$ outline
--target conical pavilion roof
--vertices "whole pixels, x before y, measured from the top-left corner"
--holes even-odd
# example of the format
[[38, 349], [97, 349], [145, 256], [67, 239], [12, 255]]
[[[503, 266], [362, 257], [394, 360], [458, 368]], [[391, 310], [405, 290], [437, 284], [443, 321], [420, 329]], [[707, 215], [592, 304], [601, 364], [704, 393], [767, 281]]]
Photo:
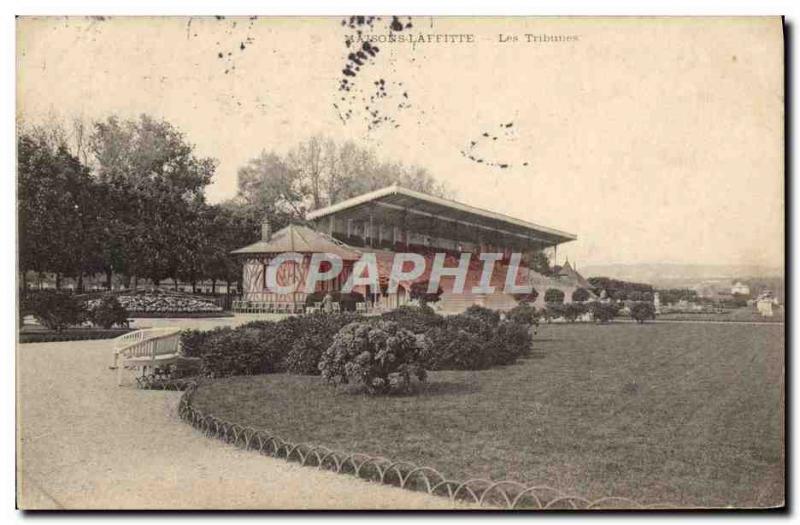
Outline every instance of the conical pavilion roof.
[[328, 253], [337, 255], [344, 260], [359, 260], [360, 254], [327, 235], [302, 225], [290, 224], [290, 225], [274, 233], [268, 241], [261, 240], [245, 247], [232, 251], [231, 254], [273, 254], [290, 252], [305, 253]]

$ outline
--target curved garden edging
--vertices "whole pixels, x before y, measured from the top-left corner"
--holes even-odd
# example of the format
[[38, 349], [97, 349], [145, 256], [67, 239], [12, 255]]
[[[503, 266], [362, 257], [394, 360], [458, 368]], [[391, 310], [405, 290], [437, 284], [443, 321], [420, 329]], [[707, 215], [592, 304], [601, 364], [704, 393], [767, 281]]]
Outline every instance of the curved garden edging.
[[452, 503], [461, 502], [511, 509], [550, 510], [640, 509], [638, 510], [674, 508], [674, 505], [660, 504], [645, 505], [629, 498], [619, 497], [605, 497], [594, 500], [564, 493], [551, 487], [534, 485], [530, 486], [511, 480], [494, 481], [485, 479], [471, 479], [463, 482], [447, 479], [436, 469], [403, 461], [393, 461], [387, 458], [358, 453], [347, 454], [322, 446], [305, 443], [292, 443], [267, 431], [227, 421], [201, 411], [192, 405], [192, 398], [200, 385], [195, 381], [178, 380], [141, 385], [145, 388], [158, 388], [170, 390], [184, 390], [178, 405], [178, 417], [207, 436], [246, 450], [252, 450], [264, 455], [296, 462], [301, 465], [355, 476], [362, 479], [449, 498]]

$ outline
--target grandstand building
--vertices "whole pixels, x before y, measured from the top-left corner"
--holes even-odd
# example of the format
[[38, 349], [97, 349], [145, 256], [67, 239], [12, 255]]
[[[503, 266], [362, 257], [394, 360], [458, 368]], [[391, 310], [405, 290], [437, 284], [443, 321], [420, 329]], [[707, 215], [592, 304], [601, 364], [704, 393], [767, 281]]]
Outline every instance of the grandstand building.
[[[577, 239], [573, 234], [393, 185], [310, 212], [306, 217], [307, 225], [291, 225], [273, 234], [265, 227], [260, 241], [233, 252], [243, 259], [242, 301], [255, 302], [279, 306], [290, 311], [302, 311], [308, 295], [303, 286], [309, 271], [311, 259], [315, 253], [333, 253], [343, 261], [343, 270], [336, 278], [318, 283], [315, 291], [319, 293], [339, 291], [352, 272], [354, 262], [366, 254], [373, 254], [377, 263], [380, 286], [355, 286], [354, 291], [363, 294], [369, 308], [389, 309], [408, 303], [416, 290], [428, 283], [435, 253], [445, 253], [445, 267], [456, 267], [465, 252], [471, 255], [463, 293], [453, 293], [454, 277], [443, 277], [440, 282], [441, 296], [436, 306], [444, 311], [460, 311], [475, 303], [497, 309], [512, 308], [518, 300], [503, 291], [512, 253], [524, 254], [514, 280], [518, 285], [531, 284], [538, 293], [536, 303], [542, 306], [546, 289], [553, 288], [563, 291], [568, 302], [576, 289], [587, 286], [586, 280], [569, 265], [547, 277], [527, 267], [530, 255]], [[426, 262], [425, 272], [411, 281], [401, 282], [395, 293], [390, 293], [388, 285], [395, 253], [410, 252], [422, 255]], [[290, 293], [276, 293], [267, 287], [267, 266], [274, 257], [287, 252], [300, 253], [303, 259], [280, 264], [276, 281], [282, 285], [297, 285]], [[479, 253], [502, 253], [502, 258], [495, 263], [490, 284], [495, 287], [494, 293], [475, 293], [472, 289], [480, 283], [483, 266]]]

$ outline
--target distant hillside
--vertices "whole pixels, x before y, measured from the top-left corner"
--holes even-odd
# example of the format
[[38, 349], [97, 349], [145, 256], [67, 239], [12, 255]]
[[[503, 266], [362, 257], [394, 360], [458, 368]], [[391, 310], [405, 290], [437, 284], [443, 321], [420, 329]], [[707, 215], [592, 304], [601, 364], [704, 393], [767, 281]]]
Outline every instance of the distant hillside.
[[702, 265], [655, 263], [653, 264], [625, 264], [587, 265], [579, 268], [580, 273], [587, 278], [592, 277], [608, 277], [617, 279], [651, 284], [658, 287], [669, 287], [696, 284], [703, 281], [714, 280], [740, 279], [766, 277], [783, 277], [783, 269], [749, 265]]

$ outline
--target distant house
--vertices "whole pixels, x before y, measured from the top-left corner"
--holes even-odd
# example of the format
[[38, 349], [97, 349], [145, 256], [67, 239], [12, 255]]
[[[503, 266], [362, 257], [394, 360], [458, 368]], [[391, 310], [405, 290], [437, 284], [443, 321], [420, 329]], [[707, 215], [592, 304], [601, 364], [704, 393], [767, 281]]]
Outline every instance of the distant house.
[[739, 281], [737, 281], [731, 288], [731, 294], [736, 295], [746, 295], [744, 296], [750, 295], [750, 290], [749, 286]]

